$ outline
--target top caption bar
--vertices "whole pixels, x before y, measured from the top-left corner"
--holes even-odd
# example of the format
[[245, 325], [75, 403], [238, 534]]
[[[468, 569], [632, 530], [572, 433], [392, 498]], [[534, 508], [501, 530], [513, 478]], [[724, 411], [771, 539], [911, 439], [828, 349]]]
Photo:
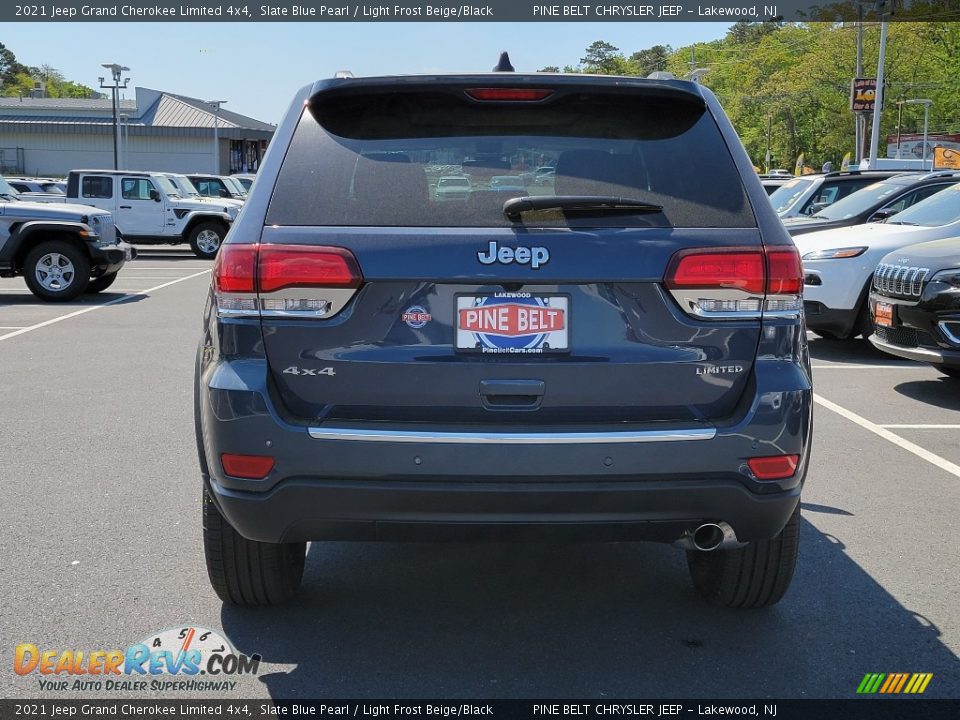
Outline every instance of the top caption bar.
[[459, 4], [451, 0], [374, 4], [330, 0], [325, 4], [310, 0], [274, 0], [269, 3], [220, 0], [128, 0], [124, 2], [106, 1], [57, 0], [28, 4], [1, 4], [0, 22], [265, 22], [428, 22], [432, 21], [521, 22], [738, 22], [788, 22], [876, 20], [880, 17], [896, 21], [960, 21], [960, 3], [956, 0], [861, 0], [858, 7], [856, 0], [783, 0], [759, 3], [748, 0], [715, 0], [711, 2], [679, 0], [661, 4], [569, 3], [531, 2], [527, 0], [488, 0]]

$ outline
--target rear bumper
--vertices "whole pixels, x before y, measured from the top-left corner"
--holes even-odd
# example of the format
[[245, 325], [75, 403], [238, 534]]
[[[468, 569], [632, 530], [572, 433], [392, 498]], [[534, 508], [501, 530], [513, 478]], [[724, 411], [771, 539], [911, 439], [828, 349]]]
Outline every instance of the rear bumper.
[[[735, 415], [723, 422], [681, 427], [660, 423], [633, 427], [633, 437], [621, 426], [531, 433], [493, 428], [432, 428], [310, 427], [293, 424], [279, 415], [268, 390], [265, 363], [256, 360], [210, 363], [198, 376], [197, 398], [198, 437], [205, 480], [215, 502], [232, 525], [247, 538], [267, 542], [322, 540], [509, 538], [515, 537], [675, 541], [704, 521], [729, 522], [741, 542], [771, 537], [783, 528], [797, 504], [806, 470], [811, 430], [811, 391], [808, 373], [796, 361], [763, 359], [755, 364], [753, 380]], [[260, 481], [226, 476], [220, 464], [220, 453], [272, 455], [276, 460], [272, 472]], [[752, 476], [745, 463], [752, 456], [798, 454], [802, 460], [794, 477], [763, 483]], [[424, 442], [424, 431], [435, 437]]]
[[770, 495], [757, 495], [735, 480], [611, 482], [516, 482], [486, 483], [286, 479], [268, 493], [234, 492], [210, 480], [213, 498], [231, 524], [252, 540], [292, 542], [315, 540], [446, 540], [567, 539], [616, 541], [639, 540], [673, 542], [705, 521], [730, 522], [740, 540], [772, 537], [782, 529], [799, 501], [800, 488]]

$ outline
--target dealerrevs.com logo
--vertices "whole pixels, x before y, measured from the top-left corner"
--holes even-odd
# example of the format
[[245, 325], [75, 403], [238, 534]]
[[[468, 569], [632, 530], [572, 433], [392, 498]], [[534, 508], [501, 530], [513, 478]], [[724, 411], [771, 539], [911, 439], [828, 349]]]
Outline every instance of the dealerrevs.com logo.
[[219, 632], [195, 626], [184, 626], [155, 633], [123, 650], [95, 649], [91, 650], [44, 648], [32, 643], [21, 643], [16, 646], [14, 656], [14, 672], [21, 676], [36, 676], [41, 691], [229, 691], [236, 687], [237, 681], [229, 678], [258, 674], [261, 657], [258, 653], [251, 656], [236, 652], [226, 638]]

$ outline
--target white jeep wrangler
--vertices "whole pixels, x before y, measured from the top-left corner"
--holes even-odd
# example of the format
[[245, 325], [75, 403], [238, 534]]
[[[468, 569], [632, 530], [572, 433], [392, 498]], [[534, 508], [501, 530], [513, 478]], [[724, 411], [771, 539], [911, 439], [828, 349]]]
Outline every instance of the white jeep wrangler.
[[198, 257], [209, 259], [215, 257], [238, 210], [232, 205], [211, 203], [182, 197], [174, 184], [163, 173], [108, 170], [74, 170], [68, 175], [67, 202], [90, 205], [112, 212], [119, 233], [127, 242], [141, 244], [178, 244], [187, 242]]

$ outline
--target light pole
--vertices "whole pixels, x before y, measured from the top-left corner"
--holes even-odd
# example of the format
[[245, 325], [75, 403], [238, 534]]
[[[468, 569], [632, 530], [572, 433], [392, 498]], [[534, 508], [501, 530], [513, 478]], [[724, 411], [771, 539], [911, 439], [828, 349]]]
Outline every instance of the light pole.
[[128, 116], [122, 112], [119, 117], [120, 121], [121, 151], [120, 155], [121, 163], [124, 166], [123, 169], [129, 169], [128, 152], [128, 139], [127, 124]]
[[218, 128], [220, 107], [228, 101], [225, 100], [207, 100], [207, 104], [214, 106], [214, 130], [213, 134], [214, 142], [214, 175], [220, 175], [220, 160], [219, 143]]
[[105, 63], [101, 66], [111, 71], [112, 84], [105, 84], [103, 76], [99, 78], [101, 89], [112, 89], [112, 96], [114, 148], [114, 170], [119, 169], [119, 136], [118, 113], [118, 93], [119, 89], [127, 87], [130, 79], [127, 77], [121, 85], [121, 76], [123, 72], [129, 72], [130, 68], [116, 63]]
[[924, 105], [924, 121], [923, 142], [922, 161], [923, 169], [926, 169], [928, 138], [928, 126], [929, 110], [932, 103], [932, 99], [909, 99], [903, 101], [903, 104], [913, 105], [920, 104]]

